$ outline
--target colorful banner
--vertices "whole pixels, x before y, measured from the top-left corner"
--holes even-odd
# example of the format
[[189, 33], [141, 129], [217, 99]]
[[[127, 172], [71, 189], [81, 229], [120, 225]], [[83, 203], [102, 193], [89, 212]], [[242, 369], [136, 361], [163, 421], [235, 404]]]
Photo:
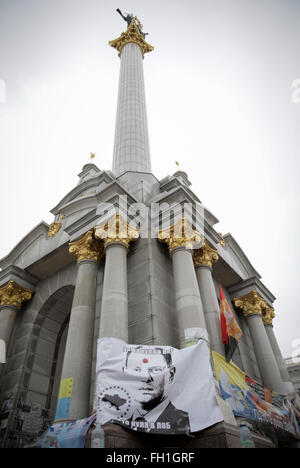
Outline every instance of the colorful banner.
[[98, 341], [97, 366], [97, 422], [101, 424], [111, 421], [120, 424], [129, 429], [150, 433], [167, 434], [185, 434], [201, 430], [223, 420], [223, 416], [217, 403], [209, 351], [207, 343], [201, 340], [196, 344], [180, 350], [166, 346], [129, 345], [123, 341], [113, 338], [104, 338]]
[[90, 417], [85, 419], [64, 423], [56, 423], [51, 426], [38, 440], [35, 447], [38, 448], [49, 448], [47, 443], [47, 438], [49, 435], [50, 429], [54, 429], [52, 433], [53, 443], [51, 444], [51, 448], [84, 448], [85, 440], [87, 432], [94, 421], [96, 417], [96, 413]]
[[219, 386], [221, 397], [229, 403], [235, 416], [243, 417], [260, 422], [268, 423], [294, 434], [296, 436], [300, 436], [300, 419], [297, 420], [297, 415], [294, 408], [298, 401], [291, 395], [281, 395], [268, 389], [249, 377], [233, 363], [228, 363], [225, 358], [216, 352], [212, 351], [215, 373]]
[[232, 312], [220, 284], [219, 284], [220, 296], [220, 318], [221, 324], [222, 340], [225, 347], [225, 354], [227, 362], [230, 362], [237, 345], [241, 338], [243, 334]]
[[56, 409], [55, 420], [68, 418], [71, 400], [74, 381], [74, 378], [66, 378], [61, 381], [60, 384], [58, 399], [57, 405]]

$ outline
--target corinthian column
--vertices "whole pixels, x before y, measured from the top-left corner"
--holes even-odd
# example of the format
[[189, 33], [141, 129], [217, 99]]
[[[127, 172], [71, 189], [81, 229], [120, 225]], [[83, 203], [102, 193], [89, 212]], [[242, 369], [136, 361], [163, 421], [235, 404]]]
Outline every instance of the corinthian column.
[[136, 240], [139, 235], [137, 230], [129, 226], [119, 214], [118, 213], [105, 224], [95, 227], [95, 238], [103, 240], [105, 251], [105, 264], [102, 301], [100, 323], [99, 338], [108, 337], [114, 337], [128, 342], [128, 307], [127, 284], [127, 253], [130, 242]]
[[148, 44], [144, 39], [143, 35], [139, 31], [135, 19], [133, 19], [126, 32], [121, 34], [119, 38], [109, 42], [110, 45], [118, 50], [121, 61], [117, 111], [115, 131], [113, 162], [113, 172], [118, 176], [127, 171], [144, 172], [151, 172], [150, 154], [146, 108], [145, 91], [143, 69], [143, 60], [144, 54], [153, 50], [153, 47]]
[[202, 337], [208, 338], [202, 304], [200, 296], [192, 257], [193, 249], [196, 244], [200, 242], [200, 237], [199, 233], [191, 228], [184, 218], [179, 221], [169, 228], [165, 229], [159, 231], [158, 236], [159, 240], [168, 244], [170, 253], [172, 260], [176, 299], [176, 306], [179, 325], [180, 339], [180, 346], [185, 347], [191, 337], [191, 329], [197, 329]]
[[294, 392], [294, 387], [291, 381], [287, 370], [286, 365], [282, 356], [281, 351], [274, 333], [273, 326], [273, 320], [275, 317], [275, 313], [273, 308], [267, 305], [265, 309], [263, 310], [262, 314], [262, 318], [269, 341], [271, 346], [279, 369], [283, 384], [283, 389], [287, 392]]
[[201, 298], [210, 341], [211, 349], [224, 356], [224, 347], [222, 340], [220, 318], [220, 310], [212, 276], [212, 266], [219, 258], [216, 250], [209, 246], [205, 238], [200, 249], [195, 250], [193, 259]]
[[72, 306], [65, 352], [62, 371], [61, 381], [56, 411], [55, 420], [77, 420], [88, 416], [89, 407], [90, 383], [94, 326], [96, 291], [96, 280], [98, 268], [98, 262], [103, 255], [103, 244], [93, 238], [93, 231], [88, 231], [80, 240], [69, 243], [69, 252], [77, 257], [78, 269], [73, 301]]
[[247, 321], [260, 373], [263, 381], [263, 384], [271, 390], [282, 393], [283, 389], [281, 377], [279, 370], [267, 333], [263, 323], [262, 317], [267, 305], [266, 301], [260, 297], [256, 291], [253, 291], [239, 298], [234, 298], [234, 302], [235, 306], [241, 309]]
[[17, 312], [21, 309], [22, 303], [31, 299], [32, 291], [28, 289], [22, 287], [17, 284], [13, 281], [9, 281], [8, 283], [0, 288], [0, 339], [4, 341], [6, 346], [6, 350], [8, 349], [14, 327]]

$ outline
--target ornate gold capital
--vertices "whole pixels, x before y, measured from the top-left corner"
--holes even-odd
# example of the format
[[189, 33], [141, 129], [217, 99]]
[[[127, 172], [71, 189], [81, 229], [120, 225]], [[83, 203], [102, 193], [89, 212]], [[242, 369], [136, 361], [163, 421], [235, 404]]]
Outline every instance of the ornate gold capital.
[[59, 222], [54, 222], [49, 226], [48, 235], [51, 239], [52, 238], [55, 236], [60, 229], [62, 224]]
[[158, 234], [158, 238], [160, 242], [164, 242], [168, 244], [170, 252], [179, 247], [184, 247], [190, 249], [194, 249], [196, 244], [200, 243], [201, 237], [200, 233], [193, 229], [189, 223], [183, 218], [179, 220], [174, 224], [170, 227], [165, 229], [159, 230]]
[[123, 245], [128, 248], [130, 242], [138, 239], [139, 235], [138, 230], [128, 225], [126, 221], [119, 215], [121, 214], [117, 214], [110, 218], [107, 223], [95, 227], [95, 235], [96, 239], [101, 239], [104, 243], [104, 247], [106, 247], [112, 243], [119, 243]]
[[264, 299], [260, 297], [258, 293], [256, 291], [252, 291], [246, 295], [243, 296], [238, 298], [234, 298], [234, 302], [235, 306], [242, 309], [244, 316], [255, 315], [263, 315], [264, 312], [267, 307], [269, 307]]
[[103, 243], [93, 237], [93, 231], [88, 231], [82, 238], [69, 244], [69, 252], [77, 257], [77, 261], [78, 263], [83, 260], [91, 260], [98, 261], [104, 256], [104, 252]]
[[273, 308], [267, 304], [266, 308], [264, 309], [262, 313], [262, 317], [264, 324], [268, 325], [272, 325], [273, 318], [275, 318], [275, 313]]
[[0, 288], [0, 306], [12, 306], [20, 309], [23, 301], [30, 300], [32, 295], [32, 291], [28, 289], [22, 287], [17, 284], [11, 280], [4, 286]]
[[207, 266], [212, 267], [212, 264], [218, 260], [219, 258], [217, 251], [211, 247], [207, 244], [206, 239], [203, 239], [203, 243], [201, 248], [196, 250], [195, 250], [193, 258], [194, 263], [195, 267], [200, 266]]
[[145, 53], [153, 51], [154, 47], [147, 43], [142, 35], [139, 31], [134, 18], [130, 24], [127, 30], [121, 34], [121, 36], [114, 40], [109, 41], [109, 45], [117, 49], [119, 57], [121, 56], [121, 53], [124, 46], [129, 43], [135, 43], [140, 47], [143, 58]]

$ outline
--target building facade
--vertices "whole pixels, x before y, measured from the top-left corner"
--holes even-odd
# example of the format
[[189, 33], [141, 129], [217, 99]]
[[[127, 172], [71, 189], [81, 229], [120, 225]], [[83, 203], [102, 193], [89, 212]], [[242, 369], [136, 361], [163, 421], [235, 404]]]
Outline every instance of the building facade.
[[[118, 51], [121, 62], [112, 170], [101, 170], [92, 163], [84, 165], [78, 183], [51, 211], [54, 217], [52, 225], [41, 222], [0, 262], [0, 337], [7, 345], [7, 362], [1, 366], [0, 387], [1, 415], [0, 438], [3, 447], [18, 447], [31, 442], [54, 421], [83, 419], [93, 413], [95, 386], [96, 346], [98, 337], [113, 336], [135, 344], [156, 344], [184, 347], [185, 329], [197, 327], [208, 335], [211, 348], [224, 355], [220, 326], [219, 283], [244, 334], [232, 359], [245, 373], [272, 390], [285, 392], [293, 387], [273, 331], [274, 296], [263, 283], [260, 276], [231, 234], [222, 235], [214, 228], [219, 221], [201, 202], [192, 189], [187, 174], [179, 170], [159, 181], [152, 172], [150, 155], [143, 70], [143, 56], [153, 50], [138, 27], [137, 21], [133, 17], [127, 30], [109, 44]], [[66, 406], [59, 407], [61, 382], [67, 385], [70, 397]]]
[[290, 380], [294, 386], [295, 389], [299, 396], [300, 396], [300, 357], [298, 356], [299, 357], [285, 359], [285, 361], [290, 379]]

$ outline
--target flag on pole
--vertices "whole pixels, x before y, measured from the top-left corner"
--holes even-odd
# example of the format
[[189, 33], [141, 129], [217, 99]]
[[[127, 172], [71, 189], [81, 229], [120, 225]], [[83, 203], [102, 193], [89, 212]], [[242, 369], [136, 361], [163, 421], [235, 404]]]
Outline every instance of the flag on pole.
[[235, 319], [223, 292], [221, 285], [219, 285], [220, 293], [220, 308], [221, 322], [222, 340], [225, 347], [225, 353], [226, 361], [230, 362], [238, 343], [242, 336], [242, 332]]

